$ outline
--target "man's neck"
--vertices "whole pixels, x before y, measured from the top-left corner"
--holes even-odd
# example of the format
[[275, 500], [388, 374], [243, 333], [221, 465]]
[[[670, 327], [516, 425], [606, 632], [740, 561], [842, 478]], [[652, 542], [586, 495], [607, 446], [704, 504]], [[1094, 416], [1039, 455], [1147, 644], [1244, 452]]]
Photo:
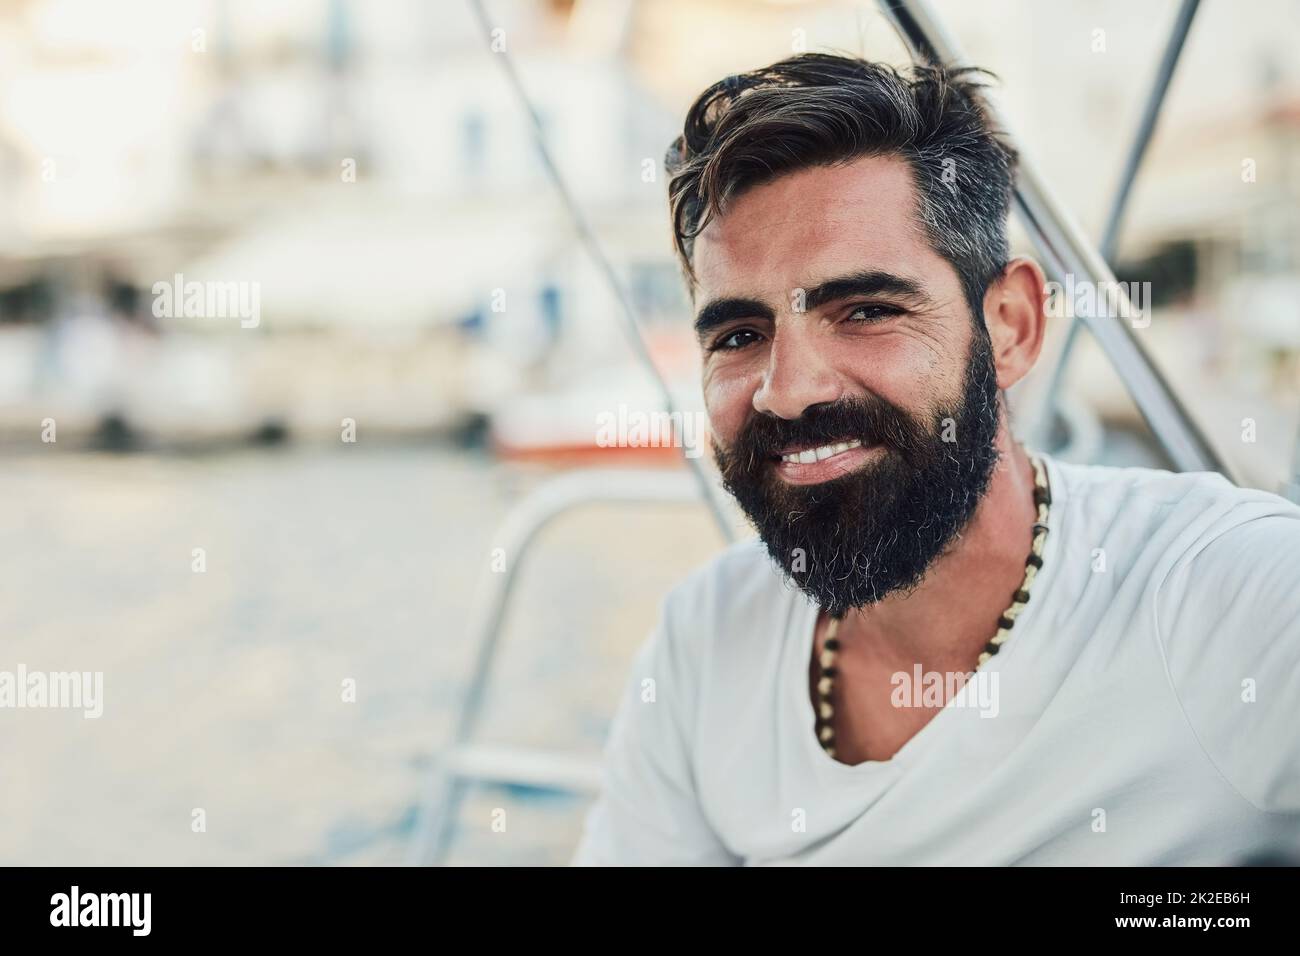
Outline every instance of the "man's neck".
[[1034, 470], [1026, 452], [1010, 438], [1005, 419], [996, 442], [1001, 456], [986, 493], [967, 527], [929, 569], [919, 587], [909, 594], [896, 593], [868, 608], [851, 610], [840, 625], [846, 654], [866, 654], [889, 666], [921, 664], [928, 670], [973, 669], [980, 651], [997, 630], [997, 621], [1022, 583], [1037, 510], [1033, 500]]

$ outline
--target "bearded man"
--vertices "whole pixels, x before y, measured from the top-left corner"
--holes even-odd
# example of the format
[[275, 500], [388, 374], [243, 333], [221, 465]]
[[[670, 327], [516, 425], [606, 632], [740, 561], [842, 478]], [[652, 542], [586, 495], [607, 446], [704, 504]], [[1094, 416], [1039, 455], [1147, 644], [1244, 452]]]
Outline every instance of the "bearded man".
[[760, 535], [731, 548], [672, 590], [634, 663], [607, 743], [605, 789], [589, 813], [575, 864], [1224, 864], [1300, 848], [1300, 509], [1269, 493], [1237, 489], [1219, 475], [1074, 465], [1025, 450], [1010, 434], [1005, 394], [1039, 358], [1045, 323], [1045, 274], [1030, 258], [1010, 258], [1005, 231], [1017, 156], [992, 126], [977, 72], [924, 67], [906, 72], [852, 58], [806, 54], [715, 84], [696, 101], [668, 155], [672, 224], [692, 298], [716, 458], [725, 483]]

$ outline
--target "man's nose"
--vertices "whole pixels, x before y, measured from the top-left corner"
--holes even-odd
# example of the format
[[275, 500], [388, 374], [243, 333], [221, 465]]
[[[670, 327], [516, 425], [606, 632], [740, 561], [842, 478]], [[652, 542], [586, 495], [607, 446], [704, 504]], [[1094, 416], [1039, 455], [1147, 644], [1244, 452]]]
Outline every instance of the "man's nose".
[[842, 384], [839, 376], [820, 350], [826, 345], [817, 341], [815, 332], [802, 327], [807, 320], [801, 315], [799, 321], [775, 332], [768, 354], [768, 363], [762, 382], [752, 398], [755, 411], [791, 420], [799, 418], [809, 406], [824, 403], [832, 403], [841, 397]]

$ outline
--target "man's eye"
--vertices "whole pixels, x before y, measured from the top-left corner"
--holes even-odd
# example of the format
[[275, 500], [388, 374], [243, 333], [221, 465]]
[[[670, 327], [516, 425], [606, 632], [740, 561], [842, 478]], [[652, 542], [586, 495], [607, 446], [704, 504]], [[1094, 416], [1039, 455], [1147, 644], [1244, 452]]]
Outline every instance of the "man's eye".
[[746, 329], [740, 329], [727, 334], [721, 337], [715, 342], [709, 351], [732, 350], [739, 349], [751, 344], [759, 338], [758, 334], [752, 330]]
[[856, 306], [848, 315], [847, 321], [864, 323], [876, 321], [901, 314], [903, 310], [895, 306], [882, 304]]

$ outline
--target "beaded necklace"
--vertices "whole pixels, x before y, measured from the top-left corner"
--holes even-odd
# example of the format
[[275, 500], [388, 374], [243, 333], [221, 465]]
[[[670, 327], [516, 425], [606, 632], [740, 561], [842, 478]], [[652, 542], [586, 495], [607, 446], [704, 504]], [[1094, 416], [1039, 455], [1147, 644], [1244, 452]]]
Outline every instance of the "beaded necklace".
[[[977, 670], [998, 652], [1003, 643], [1009, 638], [1016, 619], [1029, 600], [1029, 590], [1043, 562], [1042, 557], [1048, 528], [1047, 524], [1051, 499], [1045, 464], [1038, 457], [1031, 457], [1035, 480], [1033, 497], [1037, 510], [1037, 519], [1032, 527], [1032, 539], [1030, 552], [1026, 560], [1023, 582], [1014, 594], [1010, 605], [999, 618], [997, 630], [978, 657]], [[833, 693], [837, 674], [836, 661], [840, 645], [838, 637], [840, 617], [830, 619], [820, 658], [820, 676], [817, 684], [818, 700], [819, 740], [828, 756], [835, 757], [835, 748]]]

